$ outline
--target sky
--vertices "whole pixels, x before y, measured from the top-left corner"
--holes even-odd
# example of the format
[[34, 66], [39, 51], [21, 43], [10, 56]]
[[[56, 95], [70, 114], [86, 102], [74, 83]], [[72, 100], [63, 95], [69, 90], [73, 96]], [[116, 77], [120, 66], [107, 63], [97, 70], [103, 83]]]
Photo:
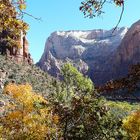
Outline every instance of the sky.
[[[27, 0], [27, 7], [26, 12], [34, 16], [43, 19], [40, 21], [36, 20], [28, 16], [25, 16], [24, 19], [30, 26], [30, 28], [27, 35], [27, 38], [29, 42], [29, 50], [33, 59], [35, 63], [38, 62], [42, 55], [44, 50], [46, 40], [50, 35], [52, 32], [57, 31], [78, 30], [83, 30], [104, 29], [112, 29], [117, 24], [121, 12], [121, 8], [114, 6], [116, 5], [110, 4], [106, 4], [104, 7], [103, 11], [105, 12], [102, 16], [91, 19], [87, 18], [84, 18], [83, 14], [79, 11], [79, 7], [82, 0]], [[120, 27], [124, 26], [129, 27], [135, 22], [140, 19], [140, 0], [126, 0], [125, 5], [125, 10], [123, 16], [123, 17], [119, 26]]]

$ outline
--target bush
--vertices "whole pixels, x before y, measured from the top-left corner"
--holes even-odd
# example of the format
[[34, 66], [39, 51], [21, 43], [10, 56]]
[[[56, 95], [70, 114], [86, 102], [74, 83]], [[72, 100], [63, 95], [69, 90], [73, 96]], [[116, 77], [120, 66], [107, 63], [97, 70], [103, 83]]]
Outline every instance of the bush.
[[137, 111], [136, 111], [131, 114], [123, 120], [123, 128], [126, 130], [128, 138], [134, 140], [139, 140], [140, 138], [140, 110], [139, 110]]
[[57, 139], [59, 135], [58, 133], [58, 129], [57, 125], [59, 122], [59, 117], [54, 112], [53, 114], [53, 110], [49, 104], [50, 103], [46, 100], [40, 95], [38, 95], [32, 91], [32, 87], [28, 84], [22, 85], [10, 84], [6, 86], [4, 90], [4, 94], [7, 94], [10, 98], [10, 102], [5, 107], [5, 111], [3, 116], [1, 117], [0, 122], [0, 130], [1, 138], [6, 139], [16, 140], [23, 139], [41, 140], [48, 139]]

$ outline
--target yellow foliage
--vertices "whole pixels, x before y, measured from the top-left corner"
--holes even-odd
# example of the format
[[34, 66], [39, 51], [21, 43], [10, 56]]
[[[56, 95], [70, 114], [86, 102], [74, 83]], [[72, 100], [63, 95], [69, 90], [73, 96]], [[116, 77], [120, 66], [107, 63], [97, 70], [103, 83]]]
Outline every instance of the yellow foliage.
[[[20, 39], [21, 32], [22, 30], [25, 34], [30, 26], [22, 20], [23, 16], [22, 11], [26, 9], [26, 1], [24, 0], [15, 0], [11, 2], [11, 0], [0, 0], [0, 30], [0, 34], [2, 34], [3, 38], [7, 42], [9, 43], [8, 47], [20, 47], [18, 43], [15, 41]], [[0, 42], [3, 43], [3, 41]]]
[[25, 10], [26, 9], [26, 5], [24, 4], [20, 4], [19, 7], [20, 10]]
[[126, 133], [130, 136], [131, 140], [139, 140], [140, 138], [140, 110], [138, 111], [137, 111], [133, 113], [125, 119], [123, 121], [123, 128], [128, 132]]
[[49, 139], [55, 136], [57, 132], [58, 127], [57, 125], [59, 122], [59, 118], [55, 113], [54, 115], [52, 108], [48, 107], [49, 102], [44, 99], [41, 95], [38, 95], [32, 91], [32, 87], [28, 84], [22, 85], [10, 84], [6, 86], [4, 90], [4, 94], [9, 95], [11, 98], [15, 103], [14, 108], [9, 103], [8, 107], [9, 111], [5, 116], [1, 118], [2, 122], [2, 128], [1, 126], [2, 132], [1, 130], [3, 138], [11, 138], [15, 140], [23, 137], [25, 139], [31, 139], [42, 140], [48, 137], [49, 137]]
[[59, 121], [59, 116], [58, 115], [54, 115], [53, 118], [54, 123], [57, 124]]

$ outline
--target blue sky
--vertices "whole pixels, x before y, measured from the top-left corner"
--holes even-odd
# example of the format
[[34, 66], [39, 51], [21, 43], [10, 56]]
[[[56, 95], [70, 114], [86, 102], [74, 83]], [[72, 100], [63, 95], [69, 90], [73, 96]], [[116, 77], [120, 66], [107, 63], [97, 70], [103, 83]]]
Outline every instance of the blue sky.
[[[27, 37], [30, 45], [30, 52], [35, 62], [37, 62], [40, 58], [44, 50], [45, 44], [47, 38], [51, 33], [55, 31], [70, 30], [82, 30], [103, 29], [109, 29], [113, 28], [116, 24], [118, 20], [120, 15], [121, 9], [115, 6], [116, 5], [107, 4], [104, 8], [105, 14], [99, 17], [93, 19], [85, 18], [84, 18], [83, 14], [79, 11], [79, 7], [80, 3], [83, 0], [27, 0], [27, 12], [35, 16], [36, 17], [41, 17], [43, 21], [38, 21], [33, 19], [30, 17], [26, 16], [24, 20], [29, 23], [30, 27]], [[126, 0], [124, 14], [120, 24], [119, 25], [120, 27], [125, 26], [130, 27], [132, 23], [140, 19], [140, 0]]]

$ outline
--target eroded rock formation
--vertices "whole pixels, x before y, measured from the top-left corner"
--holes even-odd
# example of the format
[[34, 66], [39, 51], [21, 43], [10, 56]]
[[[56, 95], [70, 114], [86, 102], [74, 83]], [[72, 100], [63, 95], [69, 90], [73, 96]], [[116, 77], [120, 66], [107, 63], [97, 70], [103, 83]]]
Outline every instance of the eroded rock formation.
[[112, 30], [107, 31], [105, 30], [80, 31], [64, 31], [56, 32], [52, 33], [50, 37], [47, 39], [44, 52], [40, 60], [37, 64], [41, 69], [48, 72], [52, 75], [55, 76], [59, 75], [60, 69], [62, 65], [66, 62], [70, 62], [74, 64], [80, 71], [87, 75], [93, 80], [96, 85], [100, 85], [105, 83], [108, 81], [116, 79], [125, 77], [128, 73], [131, 66], [136, 64], [140, 62], [140, 21], [138, 21], [132, 25], [129, 30], [126, 28], [118, 28], [112, 35]]
[[26, 35], [21, 32], [21, 35], [19, 39], [14, 41], [18, 42], [19, 46], [20, 46], [19, 48], [17, 47], [11, 46], [13, 47], [6, 47], [4, 46], [0, 48], [0, 52], [2, 55], [6, 55], [7, 58], [10, 59], [14, 60], [19, 63], [20, 62], [26, 62], [30, 64], [34, 63], [33, 62], [33, 59], [32, 59], [28, 49], [29, 49], [29, 45], [27, 39], [26, 40]]
[[[70, 62], [74, 64], [81, 72], [90, 76], [95, 83], [102, 83], [102, 79], [106, 77], [107, 76], [106, 67], [107, 66], [105, 66], [107, 62], [109, 57], [116, 51], [128, 29], [126, 28], [118, 28], [112, 35], [112, 30], [108, 30], [110, 31], [98, 29], [100, 30], [84, 31], [69, 31], [63, 32], [65, 31], [56, 32], [52, 33], [50, 37], [47, 39], [44, 52], [38, 64], [37, 65], [41, 67], [41, 69], [48, 72], [52, 75], [54, 76], [58, 76], [60, 72], [61, 66], [66, 62]], [[104, 77], [100, 77], [100, 73], [104, 72]]]
[[126, 34], [122, 41], [120, 45], [114, 53], [109, 59], [107, 65], [108, 65], [111, 67], [107, 69], [109, 72], [109, 69], [111, 73], [110, 77], [112, 77], [112, 79], [122, 78], [126, 76], [127, 75], [129, 70], [132, 65], [135, 65], [140, 62], [140, 20], [138, 21], [132, 25]]

